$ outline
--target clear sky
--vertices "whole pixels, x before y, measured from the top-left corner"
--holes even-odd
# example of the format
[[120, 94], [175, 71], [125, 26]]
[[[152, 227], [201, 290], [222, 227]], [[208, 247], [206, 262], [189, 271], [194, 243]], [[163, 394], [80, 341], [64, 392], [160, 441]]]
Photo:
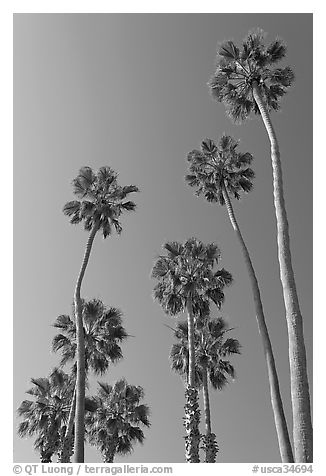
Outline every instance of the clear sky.
[[[150, 278], [151, 266], [166, 240], [183, 241], [194, 235], [205, 242], [215, 241], [221, 248], [223, 266], [234, 275], [234, 283], [226, 292], [226, 301], [221, 313], [232, 327], [242, 346], [242, 355], [233, 359], [238, 378], [221, 392], [211, 392], [212, 425], [220, 447], [219, 462], [279, 462], [278, 446], [269, 395], [266, 367], [257, 328], [249, 283], [240, 248], [224, 209], [196, 197], [184, 181], [187, 152], [198, 147], [205, 136], [216, 140], [224, 132], [241, 140], [239, 149], [253, 153], [256, 176], [254, 190], [233, 206], [251, 255], [261, 288], [265, 314], [273, 345], [288, 424], [291, 430], [289, 373], [285, 316], [278, 266], [271, 169], [268, 138], [259, 117], [235, 127], [226, 116], [224, 106], [212, 101], [206, 84], [214, 69], [217, 43], [228, 38], [240, 42], [251, 27], [260, 27], [268, 33], [267, 42], [279, 35], [288, 44], [288, 55], [283, 64], [292, 66], [296, 76], [295, 84], [282, 102], [282, 111], [272, 115], [281, 148], [286, 203], [290, 227], [292, 257], [304, 322], [310, 382], [312, 392], [312, 14], [223, 14], [14, 14], [14, 409], [18, 407], [30, 385], [30, 377], [45, 377], [60, 359], [51, 352], [51, 342], [55, 332], [51, 325], [59, 314], [69, 313], [87, 236], [81, 225], [72, 226], [62, 212], [63, 203], [73, 199], [71, 182], [83, 164], [96, 168], [107, 164], [118, 172], [121, 184], [137, 184], [142, 192], [134, 196], [138, 206], [137, 212], [123, 218], [124, 231], [121, 237], [96, 238], [82, 290], [85, 299], [101, 298], [106, 305], [122, 308], [126, 330], [133, 335], [123, 346], [124, 360], [101, 379], [110, 383], [123, 376], [132, 384], [142, 385], [151, 411], [151, 426], [143, 446], [136, 446], [133, 454], [116, 462], [184, 462], [184, 429], [182, 425], [184, 389], [181, 379], [171, 371], [168, 356], [174, 340], [170, 330], [163, 324], [174, 325], [174, 320], [166, 316], [151, 296], [154, 283]], [[14, 462], [38, 462], [32, 439], [21, 440], [14, 434]], [[95, 448], [86, 448], [87, 462], [102, 461]], [[95, 392], [97, 379], [91, 379], [91, 392]]]

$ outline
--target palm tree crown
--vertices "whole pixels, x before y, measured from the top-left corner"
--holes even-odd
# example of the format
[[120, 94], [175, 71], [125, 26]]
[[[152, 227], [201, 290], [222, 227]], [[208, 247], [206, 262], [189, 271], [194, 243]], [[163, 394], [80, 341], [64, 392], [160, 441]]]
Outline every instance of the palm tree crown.
[[[122, 353], [120, 344], [128, 335], [122, 324], [122, 312], [118, 309], [113, 307], [107, 308], [100, 299], [93, 299], [89, 301], [82, 301], [82, 313], [85, 342], [85, 366], [86, 372], [90, 369], [96, 374], [102, 374], [107, 371], [110, 363], [115, 363], [122, 358]], [[53, 340], [52, 347], [54, 351], [60, 350], [62, 353], [61, 366], [65, 365], [67, 362], [75, 360], [77, 347], [76, 338], [76, 323], [67, 315], [59, 315], [54, 325], [55, 328], [60, 329], [61, 333], [55, 336]]]
[[282, 40], [277, 39], [268, 46], [264, 46], [264, 32], [258, 29], [249, 33], [242, 44], [242, 48], [238, 48], [232, 41], [223, 42], [218, 50], [216, 71], [209, 82], [209, 86], [213, 97], [218, 101], [226, 104], [228, 114], [236, 123], [246, 119], [251, 112], [259, 114], [259, 109], [253, 97], [253, 85], [257, 84], [268, 110], [279, 110], [279, 100], [287, 91], [294, 79], [294, 74], [290, 67], [280, 68], [274, 68], [274, 65], [284, 58], [286, 54], [286, 47]]
[[71, 201], [66, 203], [63, 209], [64, 213], [71, 217], [70, 222], [73, 224], [77, 224], [84, 220], [84, 228], [89, 231], [95, 226], [102, 231], [104, 239], [112, 233], [112, 226], [119, 235], [122, 229], [119, 219], [123, 211], [133, 211], [136, 207], [135, 203], [129, 200], [125, 200], [130, 193], [139, 191], [138, 187], [133, 185], [123, 186], [118, 185], [117, 178], [117, 174], [108, 166], [101, 167], [96, 173], [89, 167], [86, 166], [81, 168], [78, 175], [72, 182], [74, 193], [81, 201]]
[[89, 414], [86, 420], [88, 438], [90, 443], [98, 447], [107, 462], [112, 462], [115, 455], [118, 454], [124, 455], [132, 452], [134, 442], [138, 442], [143, 443], [145, 437], [141, 427], [149, 427], [149, 408], [147, 405], [140, 403], [144, 396], [143, 388], [140, 386], [129, 385], [125, 379], [121, 379], [112, 386], [105, 383], [99, 383], [98, 395], [93, 399], [97, 408], [95, 412]]
[[[235, 373], [233, 365], [225, 358], [231, 355], [240, 353], [240, 345], [238, 339], [226, 338], [226, 333], [231, 330], [222, 317], [212, 319], [207, 317], [204, 319], [196, 320], [194, 340], [195, 340], [196, 366], [196, 386], [201, 387], [203, 383], [203, 372], [205, 368], [208, 372], [210, 382], [214, 389], [222, 390], [227, 383], [229, 378], [235, 378]], [[188, 332], [188, 324], [186, 320], [178, 323], [175, 333], [178, 342], [173, 345], [170, 353], [171, 365], [172, 369], [181, 375], [187, 377], [189, 365]]]
[[60, 442], [60, 438], [65, 429], [69, 413], [72, 396], [75, 384], [75, 378], [65, 373], [59, 369], [55, 368], [47, 378], [32, 378], [31, 380], [33, 387], [25, 392], [35, 398], [32, 400], [24, 400], [18, 408], [17, 413], [23, 420], [18, 427], [18, 433], [21, 437], [38, 435], [34, 445], [35, 449], [41, 452], [42, 461], [46, 462], [51, 461], [51, 456], [59, 450]]
[[220, 251], [217, 245], [213, 243], [205, 245], [200, 241], [195, 238], [190, 238], [183, 244], [176, 242], [169, 242], [164, 244], [163, 248], [167, 251], [166, 255], [159, 256], [152, 270], [152, 277], [159, 281], [154, 288], [154, 298], [158, 300], [167, 314], [174, 316], [185, 310], [187, 305], [187, 299], [191, 297], [194, 314], [198, 314], [204, 310], [208, 310], [210, 300], [220, 307], [224, 299], [224, 295], [223, 288], [232, 283], [232, 277], [230, 273], [223, 268], [218, 270], [214, 269], [220, 258]]
[[242, 153], [237, 150], [238, 142], [230, 136], [223, 134], [217, 144], [212, 140], [208, 139], [202, 141], [200, 150], [193, 150], [188, 154], [187, 158], [190, 174], [187, 174], [185, 178], [187, 183], [192, 187], [197, 187], [196, 195], [204, 195], [208, 202], [217, 202], [224, 206], [225, 202], [223, 194], [223, 187], [225, 186], [229, 194], [235, 198], [240, 200], [240, 192], [248, 193], [252, 188], [252, 180], [254, 177], [254, 171], [249, 167], [254, 157], [248, 152]]

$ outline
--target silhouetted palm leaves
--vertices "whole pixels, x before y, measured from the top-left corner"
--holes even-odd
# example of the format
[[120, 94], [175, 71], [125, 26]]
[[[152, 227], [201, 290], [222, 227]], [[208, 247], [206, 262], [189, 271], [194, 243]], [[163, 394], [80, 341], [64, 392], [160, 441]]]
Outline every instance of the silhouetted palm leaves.
[[31, 380], [33, 387], [25, 392], [34, 398], [31, 400], [24, 400], [18, 408], [17, 413], [23, 420], [18, 427], [18, 433], [20, 437], [30, 436], [37, 436], [34, 446], [40, 453], [42, 462], [51, 462], [53, 455], [59, 451], [61, 442], [61, 437], [64, 432], [68, 418], [72, 396], [76, 380], [59, 369], [54, 369], [47, 378], [32, 378]]
[[[85, 342], [85, 369], [87, 373], [90, 370], [96, 374], [104, 374], [108, 369], [110, 364], [118, 362], [122, 357], [122, 353], [120, 345], [128, 335], [122, 324], [122, 312], [118, 309], [113, 307], [107, 308], [100, 299], [93, 299], [88, 301], [83, 301], [82, 312]], [[77, 344], [76, 343], [76, 330], [75, 319], [67, 315], [60, 315], [53, 326], [62, 332], [56, 335], [53, 340], [52, 347], [55, 352], [60, 351], [62, 355], [60, 364], [62, 366], [69, 362], [75, 361]]]
[[[230, 378], [234, 379], [235, 375], [233, 366], [225, 357], [240, 353], [240, 345], [237, 339], [226, 337], [226, 333], [231, 330], [222, 317], [212, 319], [208, 317], [195, 321], [195, 331], [194, 338], [195, 342], [196, 364], [196, 383], [200, 388], [203, 384], [203, 370], [207, 368], [210, 382], [214, 389], [222, 390]], [[188, 348], [188, 326], [187, 321], [181, 321], [177, 325], [174, 333], [179, 342], [173, 344], [170, 354], [171, 364], [172, 369], [184, 377], [188, 374], [189, 363]]]
[[98, 448], [102, 452], [103, 461], [108, 463], [113, 462], [116, 455], [125, 455], [131, 453], [136, 442], [143, 443], [145, 436], [141, 427], [150, 427], [149, 416], [149, 407], [141, 402], [144, 397], [144, 390], [139, 386], [129, 385], [125, 379], [121, 379], [112, 386], [105, 383], [99, 383], [98, 395], [93, 399], [97, 410], [93, 413], [88, 415], [86, 422], [87, 428], [87, 436], [90, 443]]
[[238, 151], [238, 141], [231, 137], [224, 134], [217, 143], [210, 139], [206, 139], [202, 141], [200, 150], [195, 149], [188, 154], [187, 158], [190, 173], [185, 178], [187, 183], [192, 187], [196, 188], [196, 195], [200, 196], [202, 193], [208, 202], [217, 202], [221, 205], [225, 204], [223, 193], [223, 187], [225, 186], [229, 194], [233, 197], [239, 200], [241, 192], [248, 193], [252, 187], [252, 181], [254, 177], [254, 172], [250, 167], [253, 157], [249, 152], [242, 153]]
[[224, 300], [224, 293], [223, 288], [231, 284], [232, 280], [231, 274], [224, 269], [214, 269], [215, 264], [219, 263], [220, 257], [220, 252], [218, 246], [213, 243], [205, 245], [195, 238], [190, 238], [183, 244], [176, 242], [169, 242], [162, 245], [167, 254], [159, 256], [153, 267], [152, 272], [152, 277], [158, 280], [153, 292], [154, 299], [158, 300], [165, 312], [170, 315], [175, 316], [186, 310], [187, 300], [191, 296], [193, 312], [198, 315], [203, 308], [207, 309], [211, 300], [219, 307], [220, 307]]
[[245, 120], [252, 112], [259, 114], [259, 108], [253, 96], [253, 88], [254, 82], [258, 87], [268, 110], [279, 110], [279, 101], [293, 82], [294, 74], [290, 67], [280, 68], [274, 66], [285, 57], [286, 47], [282, 39], [276, 39], [266, 47], [264, 43], [264, 32], [258, 29], [249, 33], [239, 49], [232, 41], [226, 41], [220, 45], [217, 55], [217, 65], [216, 70], [209, 82], [210, 90], [214, 99], [225, 104], [229, 115], [236, 123]]
[[65, 214], [71, 217], [70, 222], [73, 224], [77, 224], [83, 221], [85, 230], [90, 231], [96, 225], [102, 232], [104, 238], [111, 235], [113, 228], [119, 235], [122, 230], [120, 218], [124, 211], [134, 211], [136, 207], [134, 202], [126, 199], [130, 193], [138, 192], [139, 188], [133, 185], [124, 186], [120, 186], [117, 181], [118, 174], [109, 167], [103, 166], [96, 173], [89, 167], [82, 167], [79, 172], [78, 176], [72, 182], [74, 194], [81, 200], [77, 201], [71, 201], [66, 203], [63, 210]]

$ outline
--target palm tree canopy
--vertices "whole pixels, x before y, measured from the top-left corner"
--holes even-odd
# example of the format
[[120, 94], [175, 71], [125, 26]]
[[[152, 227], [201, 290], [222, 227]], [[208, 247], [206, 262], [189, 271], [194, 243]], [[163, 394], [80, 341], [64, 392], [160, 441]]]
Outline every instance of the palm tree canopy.
[[96, 173], [90, 167], [86, 166], [80, 169], [77, 177], [72, 182], [74, 194], [81, 200], [70, 201], [65, 204], [63, 210], [64, 214], [69, 215], [71, 224], [77, 224], [84, 220], [84, 227], [88, 232], [95, 226], [101, 229], [104, 238], [111, 235], [113, 228], [119, 235], [122, 230], [120, 222], [120, 216], [125, 211], [134, 211], [136, 207], [134, 202], [126, 199], [130, 193], [139, 191], [138, 187], [133, 185], [124, 186], [120, 186], [117, 181], [117, 174], [108, 166], [101, 167]]
[[[113, 307], [107, 308], [100, 299], [93, 299], [89, 301], [82, 301], [82, 313], [85, 341], [85, 367], [87, 372], [90, 368], [95, 374], [102, 374], [107, 371], [110, 363], [115, 363], [122, 358], [122, 352], [120, 344], [128, 335], [122, 324], [122, 312], [118, 309]], [[62, 357], [60, 362], [61, 366], [65, 365], [67, 362], [75, 360], [77, 347], [76, 338], [76, 329], [75, 318], [71, 319], [69, 315], [59, 315], [53, 326], [62, 332], [55, 336], [52, 343], [52, 347], [53, 351], [61, 351]]]
[[158, 300], [166, 313], [175, 316], [181, 312], [185, 311], [188, 298], [191, 298], [194, 313], [197, 315], [202, 312], [208, 312], [209, 302], [213, 301], [219, 308], [224, 300], [224, 294], [223, 289], [232, 283], [232, 277], [230, 273], [224, 269], [215, 269], [220, 259], [220, 251], [216, 243], [204, 244], [196, 238], [190, 238], [183, 244], [176, 242], [168, 242], [162, 245], [167, 254], [159, 256], [152, 269], [152, 277], [158, 281], [154, 288], [153, 294], [154, 298]]
[[[207, 316], [205, 319], [196, 319], [194, 339], [195, 343], [195, 379], [197, 387], [201, 387], [203, 383], [203, 371], [208, 370], [209, 379], [213, 388], [221, 390], [227, 383], [229, 378], [235, 378], [235, 371], [233, 365], [225, 358], [235, 354], [240, 354], [240, 344], [238, 340], [233, 338], [227, 338], [226, 333], [232, 330], [222, 317], [212, 319]], [[189, 368], [188, 331], [188, 324], [186, 320], [178, 323], [177, 327], [174, 332], [175, 336], [179, 341], [172, 346], [170, 354], [171, 364], [172, 369], [181, 375], [186, 378], [188, 374]]]
[[75, 377], [67, 374], [59, 369], [55, 368], [47, 378], [32, 378], [31, 380], [33, 387], [25, 392], [34, 398], [31, 400], [24, 400], [17, 410], [18, 416], [23, 418], [18, 427], [18, 433], [21, 437], [38, 435], [34, 445], [35, 449], [40, 450], [45, 447], [50, 438], [57, 437], [57, 450], [59, 447], [61, 434], [64, 429], [67, 422], [75, 383]]
[[283, 96], [294, 81], [294, 74], [290, 67], [280, 68], [275, 68], [276, 64], [286, 56], [286, 47], [282, 39], [276, 39], [266, 47], [264, 43], [265, 33], [260, 29], [248, 33], [240, 48], [235, 45], [233, 41], [227, 41], [221, 44], [217, 53], [217, 65], [216, 70], [208, 84], [213, 98], [226, 104], [228, 115], [236, 122], [240, 122], [246, 119], [251, 113], [260, 114], [258, 107], [253, 96], [253, 83], [257, 84], [268, 110], [279, 110], [279, 99]]
[[93, 413], [89, 413], [86, 420], [87, 431], [89, 442], [99, 448], [101, 452], [105, 453], [114, 444], [113, 452], [124, 455], [131, 452], [136, 441], [143, 443], [145, 437], [141, 427], [150, 427], [149, 414], [149, 407], [141, 402], [144, 397], [144, 392], [142, 386], [129, 385], [125, 379], [121, 379], [112, 386], [108, 384], [99, 382], [99, 388], [98, 393], [94, 400], [97, 410]]
[[249, 167], [254, 157], [248, 152], [243, 153], [238, 151], [238, 142], [230, 136], [223, 134], [217, 143], [210, 139], [206, 139], [202, 141], [200, 150], [195, 149], [188, 154], [187, 159], [189, 166], [189, 173], [185, 178], [188, 185], [196, 188], [195, 194], [199, 197], [202, 193], [209, 202], [217, 202], [224, 206], [225, 202], [223, 195], [223, 187], [224, 185], [230, 195], [239, 200], [241, 192], [248, 193], [253, 187], [252, 181], [254, 177], [254, 171]]

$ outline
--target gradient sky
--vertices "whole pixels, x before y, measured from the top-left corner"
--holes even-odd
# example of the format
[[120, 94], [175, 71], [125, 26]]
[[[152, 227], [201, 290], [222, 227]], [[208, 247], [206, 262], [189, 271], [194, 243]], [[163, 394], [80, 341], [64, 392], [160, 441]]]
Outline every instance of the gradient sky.
[[[291, 429], [289, 372], [285, 315], [278, 269], [276, 235], [268, 138], [259, 117], [237, 127], [226, 117], [224, 106], [211, 100], [206, 83], [214, 70], [216, 44], [226, 39], [241, 41], [250, 28], [261, 27], [268, 33], [267, 42], [279, 35], [288, 44], [288, 56], [282, 65], [291, 64], [297, 80], [282, 102], [282, 111], [272, 116], [281, 147], [286, 204], [290, 224], [291, 248], [296, 280], [304, 321], [310, 384], [312, 388], [312, 14], [14, 14], [14, 409], [18, 407], [30, 385], [30, 377], [45, 377], [60, 359], [50, 351], [55, 331], [51, 326], [58, 315], [70, 312], [75, 282], [81, 263], [87, 236], [81, 225], [72, 226], [62, 212], [63, 203], [73, 199], [71, 182], [81, 166], [88, 165], [95, 169], [106, 164], [118, 172], [121, 185], [137, 184], [142, 192], [135, 195], [138, 211], [123, 218], [124, 234], [106, 239], [96, 238], [82, 290], [85, 299], [100, 298], [106, 305], [122, 308], [126, 330], [133, 335], [123, 346], [124, 359], [100, 380], [112, 382], [123, 376], [131, 383], [144, 386], [146, 403], [150, 404], [152, 425], [143, 446], [136, 446], [133, 454], [116, 462], [184, 462], [184, 429], [182, 425], [184, 390], [181, 378], [171, 372], [168, 357], [174, 338], [165, 324], [174, 325], [174, 319], [167, 317], [151, 296], [154, 283], [150, 278], [151, 266], [166, 240], [184, 241], [193, 235], [205, 242], [215, 241], [221, 248], [223, 266], [232, 273], [235, 282], [226, 292], [226, 300], [221, 313], [234, 329], [232, 336], [238, 338], [242, 346], [242, 355], [233, 358], [238, 378], [221, 392], [211, 392], [212, 425], [221, 450], [217, 459], [221, 462], [279, 462], [278, 446], [269, 395], [266, 367], [256, 323], [249, 281], [240, 248], [224, 209], [196, 198], [184, 182], [187, 152], [198, 147], [205, 136], [216, 140], [224, 132], [242, 140], [239, 149], [253, 153], [256, 176], [254, 190], [234, 206], [241, 230], [249, 248], [260, 285], [266, 318], [273, 345], [288, 424]], [[21, 440], [14, 434], [14, 462], [38, 462], [32, 439]], [[86, 447], [86, 462], [100, 462], [100, 454], [93, 448]], [[91, 378], [91, 391], [95, 393], [97, 379]]]

